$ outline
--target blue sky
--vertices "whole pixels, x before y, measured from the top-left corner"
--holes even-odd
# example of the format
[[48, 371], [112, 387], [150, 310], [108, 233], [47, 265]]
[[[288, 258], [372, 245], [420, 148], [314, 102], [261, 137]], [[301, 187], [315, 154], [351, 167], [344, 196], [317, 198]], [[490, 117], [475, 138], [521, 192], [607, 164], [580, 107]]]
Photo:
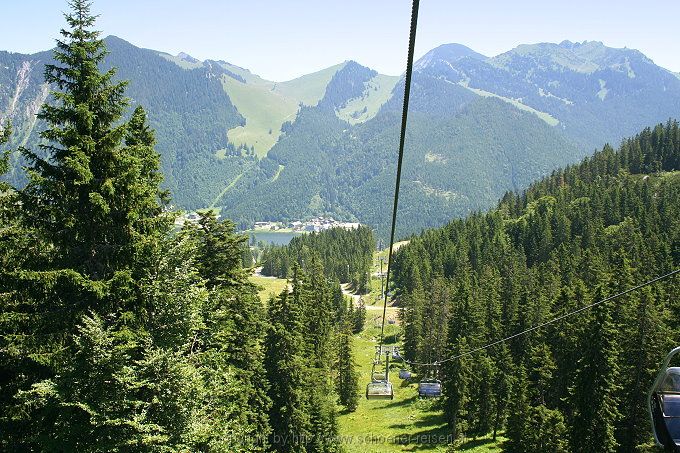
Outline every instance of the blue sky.
[[[200, 59], [223, 59], [250, 69], [268, 79], [282, 81], [351, 59], [387, 74], [399, 74], [404, 70], [410, 5], [407, 0], [96, 0], [93, 10], [102, 15], [97, 25], [104, 35], [114, 34], [139, 46], [175, 53], [184, 51]], [[521, 0], [509, 1], [492, 0], [472, 1], [421, 0], [416, 57], [441, 44], [453, 42], [464, 44], [483, 54], [492, 56], [510, 49], [521, 43], [597, 40], [614, 47], [628, 47], [640, 50], [661, 66], [680, 72], [680, 25], [680, 0], [580, 0], [558, 1]], [[0, 49], [27, 53], [51, 48], [64, 21], [60, 13], [66, 9], [66, 0], [11, 0], [2, 2], [2, 23], [0, 30]]]

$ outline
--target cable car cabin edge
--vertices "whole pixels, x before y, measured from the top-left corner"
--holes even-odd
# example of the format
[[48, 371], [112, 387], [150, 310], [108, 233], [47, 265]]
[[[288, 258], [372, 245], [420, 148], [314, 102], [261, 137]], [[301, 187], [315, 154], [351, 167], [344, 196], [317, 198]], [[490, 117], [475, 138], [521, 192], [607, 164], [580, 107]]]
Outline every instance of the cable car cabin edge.
[[442, 385], [440, 380], [434, 379], [425, 379], [419, 382], [418, 391], [419, 397], [424, 398], [438, 398], [442, 396]]
[[393, 387], [390, 381], [384, 380], [374, 380], [367, 385], [366, 392], [366, 399], [371, 400], [377, 400], [386, 399], [393, 400], [394, 396]]
[[680, 452], [680, 367], [670, 367], [671, 359], [680, 353], [680, 346], [669, 353], [661, 369], [649, 394], [648, 402], [654, 437], [657, 444], [669, 452]]

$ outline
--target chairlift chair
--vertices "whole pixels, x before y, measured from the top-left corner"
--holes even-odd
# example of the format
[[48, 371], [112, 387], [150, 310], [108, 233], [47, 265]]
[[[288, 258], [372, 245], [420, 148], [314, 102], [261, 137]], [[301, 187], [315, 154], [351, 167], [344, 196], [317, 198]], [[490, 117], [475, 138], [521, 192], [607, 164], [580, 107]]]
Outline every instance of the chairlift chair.
[[442, 388], [441, 381], [437, 379], [424, 379], [419, 382], [418, 391], [419, 397], [424, 398], [437, 398], [442, 396]]
[[390, 400], [394, 399], [394, 394], [392, 385], [389, 381], [385, 380], [374, 380], [368, 384], [366, 390], [366, 399], [371, 400], [390, 399]]
[[405, 369], [400, 369], [399, 374], [399, 378], [403, 380], [410, 380], [411, 378], [411, 372]]
[[386, 379], [386, 377], [385, 373], [378, 372], [374, 372], [371, 376], [372, 381], [385, 381]]
[[656, 443], [668, 451], [675, 452], [680, 452], [680, 367], [673, 367], [669, 366], [673, 357], [680, 353], [680, 346], [670, 352], [663, 364], [649, 394], [648, 401], [649, 414], [651, 418], [654, 436]]

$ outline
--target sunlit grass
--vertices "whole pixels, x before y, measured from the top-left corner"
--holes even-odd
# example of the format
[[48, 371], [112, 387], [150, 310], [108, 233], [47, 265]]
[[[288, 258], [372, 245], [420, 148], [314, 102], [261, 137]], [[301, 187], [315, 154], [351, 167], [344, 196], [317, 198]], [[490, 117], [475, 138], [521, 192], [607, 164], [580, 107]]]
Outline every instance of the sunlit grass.
[[[393, 400], [375, 400], [369, 401], [365, 399], [365, 386], [370, 381], [372, 364], [380, 331], [382, 311], [369, 309], [367, 313], [366, 328], [361, 334], [355, 336], [354, 345], [354, 354], [357, 370], [360, 374], [360, 398], [357, 410], [352, 413], [340, 412], [339, 419], [340, 435], [347, 453], [430, 452], [447, 452], [452, 447], [450, 433], [443, 416], [441, 401], [419, 399], [417, 393], [417, 384], [403, 381], [397, 376], [401, 363], [392, 363], [390, 369], [390, 380], [393, 384], [395, 395]], [[457, 440], [455, 450], [476, 453], [496, 452], [501, 450], [499, 445], [503, 438], [494, 441], [489, 437], [472, 440]], [[400, 344], [402, 331], [398, 324], [387, 324], [384, 332], [388, 344]], [[373, 278], [371, 282], [372, 293], [364, 299], [368, 299], [372, 304], [380, 290], [380, 278]], [[398, 308], [388, 306], [388, 319], [397, 317]], [[374, 272], [379, 270], [378, 253], [374, 259]]]
[[260, 291], [258, 293], [261, 300], [266, 303], [272, 295], [277, 296], [285, 289], [287, 284], [287, 280], [283, 279], [276, 278], [255, 276], [251, 276], [250, 281], [260, 287]]

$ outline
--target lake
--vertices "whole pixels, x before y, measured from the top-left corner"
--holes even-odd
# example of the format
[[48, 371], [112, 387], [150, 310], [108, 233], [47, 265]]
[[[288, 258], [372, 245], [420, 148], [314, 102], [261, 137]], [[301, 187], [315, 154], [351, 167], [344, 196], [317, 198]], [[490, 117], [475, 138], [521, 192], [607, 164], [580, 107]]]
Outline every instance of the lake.
[[300, 235], [305, 233], [293, 232], [262, 231], [260, 230], [251, 230], [242, 232], [250, 237], [254, 235], [257, 242], [261, 241], [277, 245], [286, 245], [290, 242], [292, 238]]

